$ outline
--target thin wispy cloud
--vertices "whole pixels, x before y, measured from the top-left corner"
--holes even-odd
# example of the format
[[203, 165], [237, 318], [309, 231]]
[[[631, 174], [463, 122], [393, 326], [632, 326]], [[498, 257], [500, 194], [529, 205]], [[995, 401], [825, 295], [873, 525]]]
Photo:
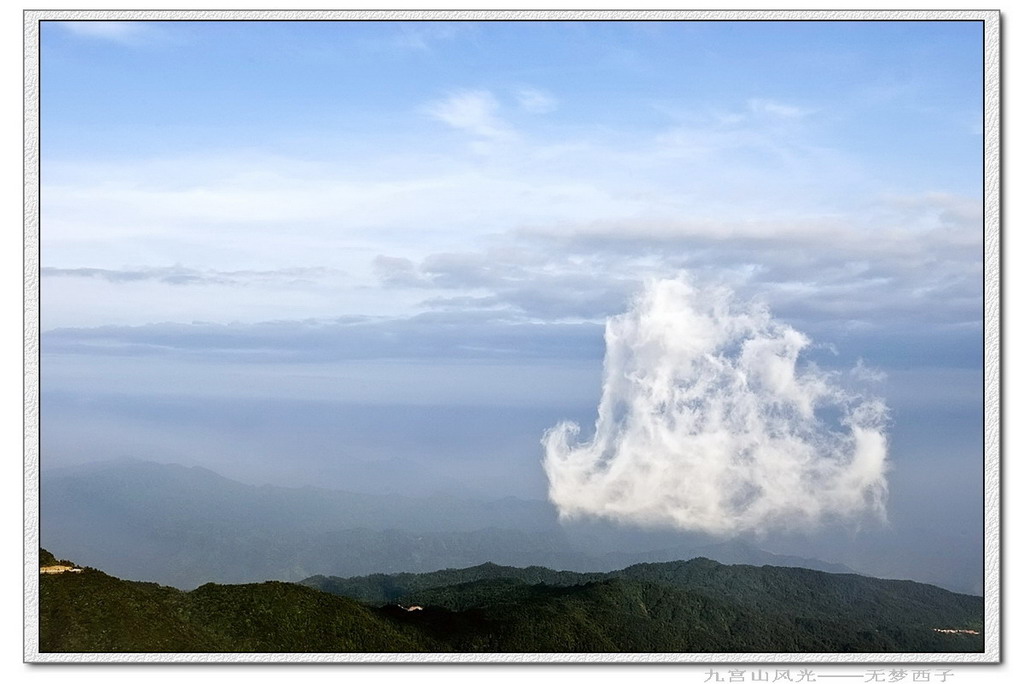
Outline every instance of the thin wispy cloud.
[[519, 107], [525, 111], [532, 114], [541, 114], [551, 112], [558, 108], [558, 101], [550, 94], [535, 88], [520, 88], [515, 94]]
[[420, 52], [431, 52], [437, 45], [463, 36], [471, 32], [473, 27], [453, 22], [431, 22], [409, 23], [402, 22], [396, 25], [394, 34], [387, 47]]
[[344, 273], [335, 269], [319, 267], [298, 267], [267, 270], [245, 270], [227, 271], [212, 269], [197, 269], [177, 265], [168, 267], [143, 267], [131, 269], [110, 269], [85, 267], [69, 268], [44, 267], [39, 270], [41, 278], [85, 278], [102, 280], [113, 283], [130, 283], [142, 281], [150, 281], [173, 285], [244, 285], [273, 282], [279, 285], [298, 284], [310, 284], [318, 280], [341, 277]]
[[426, 279], [418, 272], [415, 264], [410, 259], [401, 257], [392, 257], [384, 255], [377, 255], [373, 261], [374, 270], [383, 285], [388, 286], [420, 287], [427, 283]]
[[797, 119], [802, 118], [812, 113], [812, 110], [772, 100], [755, 98], [748, 100], [747, 105], [750, 111], [756, 114], [763, 114], [784, 119]]
[[154, 31], [152, 27], [143, 22], [127, 21], [93, 21], [82, 20], [59, 22], [59, 25], [75, 35], [85, 38], [107, 41], [129, 46], [137, 46], [145, 43], [154, 37]]
[[213, 360], [237, 355], [237, 361], [287, 361], [307, 363], [364, 359], [501, 359], [600, 360], [601, 348], [600, 323], [558, 323], [541, 328], [500, 310], [479, 310], [433, 311], [415, 317], [349, 316], [328, 319], [222, 323], [196, 321], [191, 323], [160, 322], [142, 325], [60, 328], [46, 332], [43, 351], [48, 354], [159, 356]]
[[504, 138], [513, 134], [512, 128], [499, 115], [500, 104], [495, 96], [488, 90], [474, 90], [455, 93], [444, 99], [428, 104], [425, 108], [428, 114], [454, 128], [484, 138]]
[[[657, 143], [645, 140], [639, 151], [596, 140], [549, 155], [549, 144], [522, 136], [514, 146], [503, 145], [483, 167], [454, 152], [441, 161], [409, 154], [394, 158], [385, 169], [357, 158], [340, 163], [253, 157], [182, 160], [174, 165], [63, 165], [60, 185], [51, 185], [44, 197], [48, 228], [42, 239], [52, 259], [97, 283], [132, 278], [138, 283], [235, 281], [230, 272], [268, 270], [262, 264], [280, 262], [344, 270], [360, 288], [346, 296], [362, 301], [357, 310], [414, 311], [457, 303], [508, 306], [539, 318], [607, 315], [621, 303], [622, 282], [683, 268], [745, 278], [743, 287], [759, 287], [785, 308], [873, 316], [896, 310], [946, 319], [963, 316], [979, 290], [976, 257], [981, 241], [981, 205], [977, 199], [947, 192], [889, 194], [873, 197], [851, 192], [841, 203], [821, 202], [822, 195], [852, 186], [830, 168], [814, 168], [815, 156], [798, 157], [803, 174], [780, 177], [777, 166], [749, 164], [729, 178], [730, 165], [714, 161], [736, 141], [708, 140], [711, 164], [644, 153]], [[218, 257], [217, 273], [168, 273], [146, 261], [154, 249], [186, 264], [195, 245]], [[277, 318], [297, 310], [292, 299], [266, 297], [243, 308]], [[325, 315], [331, 305], [330, 279], [311, 278], [321, 297], [299, 307], [305, 315]], [[79, 322], [88, 310], [111, 312], [99, 287], [90, 287], [95, 297], [67, 311]], [[45, 272], [54, 286], [71, 293], [69, 270]], [[153, 297], [145, 309], [155, 312], [171, 299], [140, 289], [138, 301]], [[795, 201], [782, 209], [765, 210], [770, 195], [785, 197], [787, 186]], [[412, 291], [427, 288], [450, 290], [437, 298]], [[323, 250], [323, 244], [350, 244], [358, 248]], [[237, 316], [240, 293], [233, 293], [231, 316]], [[607, 279], [578, 280], [588, 270]], [[701, 203], [688, 201], [684, 190], [698, 193]], [[468, 240], [480, 244], [479, 250], [464, 250]], [[123, 269], [121, 264], [144, 264], [146, 268]], [[275, 300], [287, 307], [274, 312]]]
[[864, 360], [859, 358], [855, 366], [850, 372], [853, 378], [869, 383], [880, 383], [885, 381], [889, 377], [886, 373], [876, 368], [867, 365]]

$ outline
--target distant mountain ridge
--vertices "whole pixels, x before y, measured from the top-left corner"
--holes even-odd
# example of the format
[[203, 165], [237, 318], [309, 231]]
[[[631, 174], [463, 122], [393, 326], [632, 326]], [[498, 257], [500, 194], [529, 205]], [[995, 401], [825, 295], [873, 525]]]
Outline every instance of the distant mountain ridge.
[[704, 558], [673, 563], [641, 564], [610, 573], [566, 573], [540, 567], [514, 568], [492, 564], [428, 574], [350, 578], [351, 586], [387, 599], [379, 601], [352, 598], [298, 584], [276, 582], [236, 585], [205, 584], [189, 593], [155, 584], [125, 581], [88, 567], [80, 574], [40, 575], [40, 645], [43, 652], [657, 652], [981, 652], [982, 599], [912, 582], [883, 580], [792, 568], [726, 566]]
[[122, 460], [41, 473], [41, 539], [47, 546], [66, 549], [85, 563], [112, 568], [127, 576], [188, 588], [207, 581], [242, 582], [269, 578], [293, 580], [324, 570], [367, 572], [378, 570], [427, 569], [465, 560], [468, 564], [494, 558], [513, 562], [519, 555], [539, 559], [564, 551], [568, 546], [549, 504], [510, 498], [494, 501], [432, 497], [419, 498], [363, 494], [322, 489], [245, 485], [203, 468]]
[[[935, 605], [956, 606], [956, 620], [966, 621], [983, 606], [981, 598], [952, 592], [933, 586], [905, 580], [884, 580], [853, 574], [838, 574], [793, 567], [725, 565], [704, 557], [689, 560], [660, 563], [644, 563], [605, 573], [579, 573], [534, 566], [522, 568], [487, 563], [463, 569], [451, 569], [429, 573], [379, 574], [348, 578], [316, 576], [301, 580], [301, 584], [369, 603], [418, 602], [438, 588], [468, 584], [481, 581], [508, 580], [524, 583], [566, 587], [611, 579], [650, 582], [695, 591], [724, 600], [741, 597], [744, 604], [775, 612], [797, 609], [803, 614], [825, 618], [839, 614], [865, 620], [885, 616], [895, 622], [901, 615], [886, 612], [894, 609], [918, 615], [920, 620], [941, 620], [944, 616], [927, 612], [924, 606]], [[820, 610], [823, 603], [828, 605], [827, 611]]]
[[508, 498], [491, 501], [436, 496], [412, 497], [365, 494], [307, 487], [297, 488], [242, 484], [204, 468], [123, 459], [46, 471], [41, 476], [41, 540], [48, 547], [66, 549], [71, 556], [93, 566], [111, 568], [121, 576], [189, 589], [209, 581], [236, 583], [271, 579], [294, 581], [317, 574], [354, 576], [374, 573], [423, 572], [490, 562], [519, 566], [535, 565], [584, 572], [607, 571], [640, 562], [661, 562], [702, 555], [722, 562], [801, 567], [836, 572], [853, 572], [849, 568], [812, 559], [774, 555], [739, 541], [692, 549], [681, 546], [641, 552], [598, 552], [572, 543], [549, 502]]
[[729, 565], [769, 565], [783, 567], [796, 567], [835, 573], [862, 574], [840, 563], [832, 563], [810, 558], [770, 553], [741, 540], [731, 540], [717, 544], [694, 547], [677, 547], [641, 553], [610, 553], [603, 556], [608, 560], [623, 565], [645, 562], [652, 563], [702, 557]]

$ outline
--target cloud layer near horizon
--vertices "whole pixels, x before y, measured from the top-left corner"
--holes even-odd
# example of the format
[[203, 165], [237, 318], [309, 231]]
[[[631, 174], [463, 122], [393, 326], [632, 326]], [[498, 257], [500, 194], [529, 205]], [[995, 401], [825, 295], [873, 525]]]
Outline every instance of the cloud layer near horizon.
[[722, 534], [808, 527], [833, 518], [851, 518], [867, 512], [884, 516], [887, 441], [884, 429], [887, 411], [883, 401], [855, 396], [840, 388], [834, 376], [798, 360], [811, 341], [800, 332], [773, 319], [765, 307], [737, 302], [726, 288], [698, 288], [683, 277], [650, 282], [629, 312], [608, 319], [603, 392], [593, 439], [578, 443], [579, 425], [563, 421], [544, 435], [544, 466], [549, 479], [549, 495], [563, 517], [595, 516], [644, 525], [669, 525], [683, 530]]

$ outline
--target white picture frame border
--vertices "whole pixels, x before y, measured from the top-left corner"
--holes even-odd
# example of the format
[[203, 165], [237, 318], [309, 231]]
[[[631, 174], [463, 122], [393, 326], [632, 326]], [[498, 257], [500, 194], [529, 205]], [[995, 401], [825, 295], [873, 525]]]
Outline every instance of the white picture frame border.
[[[792, 663], [847, 663], [974, 664], [1002, 662], [1001, 557], [1001, 313], [1001, 89], [1000, 12], [994, 10], [430, 10], [28, 10], [24, 10], [24, 386], [24, 661], [31, 663], [683, 663], [687, 664]], [[283, 20], [330, 21], [362, 20], [503, 21], [557, 20], [562, 21], [620, 20], [629, 21], [982, 21], [984, 26], [984, 374], [984, 548], [985, 650], [981, 653], [695, 653], [555, 654], [547, 653], [417, 654], [395, 653], [40, 653], [39, 648], [39, 336], [39, 194], [39, 21], [124, 21]]]

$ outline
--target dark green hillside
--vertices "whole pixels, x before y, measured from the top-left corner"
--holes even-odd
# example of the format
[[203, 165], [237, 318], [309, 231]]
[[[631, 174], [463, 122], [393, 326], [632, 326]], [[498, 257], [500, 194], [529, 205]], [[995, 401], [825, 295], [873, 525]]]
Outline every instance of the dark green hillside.
[[706, 652], [748, 650], [771, 650], [782, 642], [757, 631], [757, 622], [742, 611], [719, 601], [662, 587], [615, 579], [575, 586], [528, 585], [515, 579], [485, 580], [432, 589], [410, 596], [410, 603], [425, 606], [425, 611], [406, 614], [407, 623], [418, 624], [438, 639], [446, 635], [455, 650], [481, 650], [501, 652]]
[[711, 596], [736, 602], [759, 611], [794, 614], [809, 618], [834, 619], [841, 615], [844, 619], [871, 622], [880, 627], [900, 624], [933, 627], [980, 625], [984, 602], [980, 597], [958, 594], [933, 586], [910, 581], [884, 580], [849, 574], [834, 574], [799, 568], [759, 567], [721, 564], [702, 558], [689, 561], [636, 565], [608, 575], [690, 589]]
[[414, 632], [407, 632], [369, 608], [349, 599], [335, 596], [290, 583], [268, 582], [254, 585], [224, 585], [208, 584], [188, 593], [188, 616], [191, 622], [202, 625], [222, 636], [232, 645], [230, 650], [252, 652], [402, 652], [428, 650]]
[[693, 560], [636, 565], [610, 573], [577, 573], [537, 567], [519, 568], [485, 564], [463, 569], [418, 574], [374, 575], [351, 578], [313, 576], [301, 583], [329, 592], [375, 603], [394, 602], [427, 589], [490, 579], [508, 579], [530, 584], [570, 586], [612, 578], [627, 579], [692, 591], [762, 612], [789, 613], [807, 618], [833, 619], [840, 614], [845, 619], [873, 621], [881, 624], [910, 624], [929, 627], [957, 626], [979, 629], [984, 601], [979, 597], [954, 593], [934, 586], [909, 581], [883, 580], [851, 574], [836, 574], [804, 569], [766, 566], [725, 565], [703, 558]]
[[274, 582], [246, 585], [205, 585], [189, 593], [153, 584], [121, 580], [90, 568], [79, 574], [40, 575], [40, 650], [44, 652], [285, 652], [406, 651], [438, 650], [436, 646], [377, 612], [354, 601], [293, 584]]
[[364, 602], [297, 584], [278, 582], [237, 585], [206, 584], [190, 592], [150, 584], [120, 580], [93, 569], [40, 576], [41, 650], [61, 652], [400, 652], [423, 651], [490, 652], [924, 652], [980, 651], [981, 635], [936, 633], [935, 628], [968, 629], [981, 625], [981, 601], [923, 585], [784, 568], [721, 565], [704, 559], [686, 562], [642, 565], [603, 575], [557, 572], [538, 567], [512, 568], [491, 564], [419, 575], [374, 576], [354, 579], [311, 578], [309, 583], [355, 593], [373, 602]]
[[[602, 626], [602, 635], [631, 651], [638, 644], [658, 644], [662, 650], [703, 650], [708, 643], [711, 651], [960, 651], [982, 650], [982, 636], [938, 634], [934, 628], [982, 630], [983, 602], [980, 597], [957, 594], [933, 586], [907, 581], [882, 580], [850, 574], [835, 574], [798, 568], [727, 566], [702, 558], [689, 561], [637, 565], [611, 573], [558, 572], [539, 567], [517, 568], [486, 564], [465, 569], [419, 574], [377, 575], [356, 578], [310, 577], [304, 583], [327, 591], [377, 603], [400, 601], [434, 605], [453, 611], [476, 609], [494, 610], [500, 605], [507, 616], [520, 614], [508, 606], [533, 605], [543, 594], [541, 587], [571, 589], [557, 599], [607, 616], [616, 626], [629, 625], [629, 636], [616, 639]], [[612, 580], [621, 581], [614, 590], [592, 588]], [[680, 623], [688, 625], [684, 637], [673, 632]], [[703, 612], [694, 613], [695, 602], [702, 602]], [[649, 633], [658, 634], [658, 639], [637, 636]], [[595, 591], [604, 598], [594, 604]], [[657, 598], [638, 601], [637, 595]], [[646, 619], [662, 622], [655, 628]]]
[[39, 556], [39, 565], [42, 566], [56, 565], [59, 561], [49, 552], [41, 548]]
[[543, 584], [561, 586], [570, 586], [600, 579], [607, 575], [600, 573], [579, 573], [568, 571], [557, 571], [537, 566], [522, 568], [503, 566], [492, 563], [485, 563], [462, 569], [449, 569], [423, 573], [376, 574], [346, 578], [318, 575], [301, 580], [301, 584], [339, 595], [379, 604], [395, 602], [413, 593], [429, 589], [484, 580], [513, 580], [526, 584]]
[[47, 652], [144, 652], [159, 651], [182, 652], [228, 650], [231, 642], [187, 618], [188, 598], [184, 592], [155, 584], [124, 581], [90, 568], [80, 574], [40, 575], [40, 651]]
[[928, 628], [905, 625], [881, 628], [870, 622], [831, 617], [801, 617], [789, 611], [769, 612], [661, 584], [616, 578], [572, 586], [529, 585], [514, 579], [484, 580], [426, 590], [406, 596], [409, 604], [424, 605], [425, 611], [405, 614], [407, 622], [422, 625], [436, 638], [447, 636], [454, 650], [569, 652], [884, 652], [969, 650], [980, 648], [980, 638], [940, 635]]

